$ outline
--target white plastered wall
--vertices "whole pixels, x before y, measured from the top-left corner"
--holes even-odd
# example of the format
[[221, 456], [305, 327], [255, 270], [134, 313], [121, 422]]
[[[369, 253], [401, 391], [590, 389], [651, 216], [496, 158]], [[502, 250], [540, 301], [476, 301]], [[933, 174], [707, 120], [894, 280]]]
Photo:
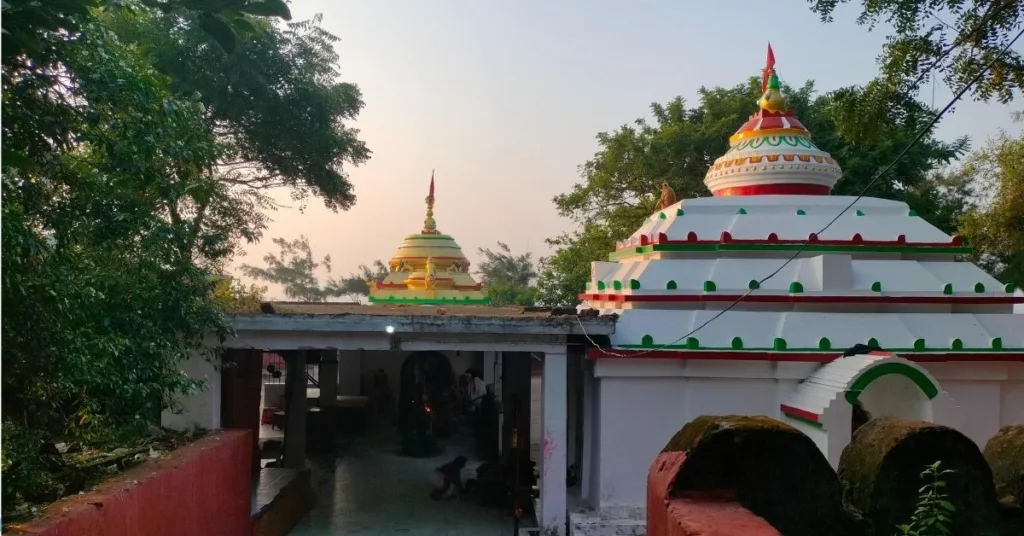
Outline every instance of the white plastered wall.
[[[593, 508], [646, 505], [646, 478], [653, 459], [677, 430], [700, 415], [767, 415], [782, 420], [807, 433], [814, 427], [783, 418], [778, 408], [795, 390], [800, 380], [807, 377], [820, 365], [807, 363], [736, 362], [736, 361], [626, 360], [601, 360], [595, 363], [591, 398], [585, 403], [594, 404], [594, 421], [591, 430], [591, 473], [587, 478], [587, 500]], [[956, 426], [981, 447], [1001, 426], [1024, 423], [1024, 363], [930, 363], [922, 365], [958, 405], [961, 425]], [[850, 405], [844, 400], [826, 412], [826, 416], [845, 423], [850, 422]], [[836, 437], [833, 446], [849, 444], [849, 424], [844, 438]], [[841, 448], [834, 448], [830, 458], [841, 454]]]

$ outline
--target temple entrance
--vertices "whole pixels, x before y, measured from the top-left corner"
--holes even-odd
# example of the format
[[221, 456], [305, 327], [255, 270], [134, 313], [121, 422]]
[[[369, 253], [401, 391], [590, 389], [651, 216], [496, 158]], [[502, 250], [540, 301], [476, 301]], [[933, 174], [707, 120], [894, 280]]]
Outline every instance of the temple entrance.
[[400, 454], [407, 456], [421, 457], [432, 456], [441, 453], [435, 439], [451, 437], [455, 427], [456, 406], [454, 389], [455, 377], [451, 363], [445, 355], [437, 352], [416, 352], [406, 357], [401, 367], [398, 412], [398, 428], [401, 438]]
[[959, 413], [951, 398], [925, 369], [910, 361], [886, 352], [873, 351], [865, 354], [845, 356], [824, 365], [804, 381], [781, 407], [781, 412], [788, 422], [808, 435], [819, 447], [833, 466], [837, 467], [842, 451], [850, 442], [855, 429], [871, 418], [891, 417], [927, 421], [956, 428]]

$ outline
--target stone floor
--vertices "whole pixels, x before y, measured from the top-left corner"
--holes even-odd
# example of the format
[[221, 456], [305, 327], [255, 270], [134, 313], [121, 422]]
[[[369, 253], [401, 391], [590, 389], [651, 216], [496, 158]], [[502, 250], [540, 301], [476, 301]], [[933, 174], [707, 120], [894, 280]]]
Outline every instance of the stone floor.
[[449, 440], [444, 444], [445, 453], [437, 457], [424, 459], [397, 456], [398, 442], [396, 435], [385, 427], [374, 427], [367, 437], [354, 440], [341, 456], [333, 474], [325, 477], [322, 481], [313, 511], [292, 530], [291, 536], [360, 536], [398, 534], [412, 536], [450, 535], [455, 536], [508, 536], [513, 533], [512, 522], [501, 510], [481, 508], [474, 502], [456, 500], [441, 502], [431, 500], [429, 476], [433, 469], [461, 453], [473, 459], [469, 441]]

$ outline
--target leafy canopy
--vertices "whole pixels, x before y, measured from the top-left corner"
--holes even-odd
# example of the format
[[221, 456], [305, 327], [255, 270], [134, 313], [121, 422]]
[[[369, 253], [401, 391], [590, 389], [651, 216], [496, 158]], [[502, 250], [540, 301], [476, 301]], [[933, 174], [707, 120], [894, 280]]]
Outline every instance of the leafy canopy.
[[332, 280], [329, 284], [335, 294], [348, 296], [353, 301], [359, 301], [360, 298], [369, 296], [369, 282], [378, 281], [382, 280], [389, 274], [389, 270], [382, 260], [377, 259], [370, 265], [360, 264], [355, 273], [350, 273], [347, 277], [343, 277], [337, 280]]
[[280, 254], [267, 253], [263, 258], [266, 267], [243, 264], [240, 269], [246, 276], [283, 286], [285, 294], [288, 298], [309, 302], [322, 302], [334, 294], [330, 288], [321, 286], [317, 272], [322, 268], [330, 274], [331, 268], [331, 259], [328, 254], [319, 260], [315, 258], [306, 236], [302, 235], [297, 239], [290, 241], [283, 238], [274, 238], [272, 242], [280, 248]]
[[[201, 386], [180, 371], [180, 361], [197, 356], [209, 336], [228, 337], [215, 277], [243, 240], [257, 240], [264, 226], [260, 203], [238, 193], [215, 173], [227, 145], [195, 92], [179, 91], [141, 49], [115, 36], [99, 15], [125, 9], [139, 10], [138, 17], [160, 16], [140, 4], [99, 0], [3, 1], [2, 140], [2, 286], [3, 406], [2, 499], [5, 522], [23, 516], [29, 505], [79, 491], [85, 483], [77, 476], [96, 477], [57, 452], [55, 444], [62, 443], [73, 449], [120, 447], [148, 436], [163, 411], [176, 408], [176, 395]], [[281, 0], [174, 0], [154, 3], [178, 16], [198, 16], [251, 26], [261, 24], [253, 15], [288, 13]], [[211, 42], [210, 48], [223, 56], [224, 43]]]
[[247, 37], [232, 54], [225, 54], [215, 44], [203, 14], [183, 12], [160, 17], [149, 11], [109, 11], [104, 20], [121, 38], [145, 49], [158, 70], [171, 76], [171, 88], [183, 95], [197, 95], [222, 147], [216, 163], [221, 182], [257, 192], [283, 187], [289, 188], [295, 200], [318, 197], [332, 210], [351, 208], [356, 199], [344, 166], [361, 164], [369, 158], [371, 152], [358, 137], [359, 130], [347, 127], [344, 122], [354, 120], [365, 104], [357, 85], [339, 81], [338, 56], [333, 47], [338, 38], [320, 27], [321, 18], [277, 26], [265, 21], [249, 20]]
[[1003, 133], [976, 152], [972, 153], [952, 175], [956, 182], [969, 185], [972, 192], [977, 194], [975, 201], [961, 218], [961, 232], [968, 240], [973, 249], [973, 260], [1003, 283], [1010, 283], [1024, 289], [1024, 207], [1024, 134], [1012, 137]]
[[[878, 59], [881, 69], [880, 79], [886, 87], [908, 96], [914, 96], [936, 76], [954, 91], [960, 90], [1014, 38], [1024, 24], [1024, 3], [1014, 0], [976, 0], [969, 2], [958, 0], [863, 0], [856, 23], [873, 29], [880, 23], [891, 24], [892, 30]], [[971, 90], [972, 97], [981, 101], [995, 100], [1004, 103], [1012, 101], [1015, 93], [1024, 88], [1024, 59], [1018, 51], [1011, 48]], [[811, 8], [825, 22], [832, 22], [835, 9], [851, 0], [810, 0]]]
[[493, 306], [535, 306], [539, 300], [539, 292], [534, 283], [538, 275], [537, 268], [531, 253], [513, 254], [508, 245], [499, 241], [497, 251], [486, 248], [477, 248], [482, 260], [478, 266], [477, 272]]

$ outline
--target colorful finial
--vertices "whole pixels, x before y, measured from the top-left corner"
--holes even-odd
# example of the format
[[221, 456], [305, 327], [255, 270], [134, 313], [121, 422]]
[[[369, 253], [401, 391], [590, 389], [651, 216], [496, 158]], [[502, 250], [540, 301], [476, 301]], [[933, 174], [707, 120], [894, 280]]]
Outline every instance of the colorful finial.
[[434, 171], [432, 170], [431, 178], [428, 195], [426, 199], [427, 207], [426, 217], [424, 223], [424, 227], [421, 234], [427, 234], [431, 235], [438, 234], [436, 227], [436, 223], [433, 217], [434, 195]]
[[762, 80], [762, 96], [758, 103], [761, 110], [773, 113], [781, 113], [787, 111], [787, 104], [785, 99], [781, 92], [781, 85], [774, 67], [775, 61], [773, 52], [769, 43], [768, 54], [768, 58]]
[[766, 92], [770, 75], [774, 72], [775, 58], [770, 42], [769, 41], [767, 49], [766, 65], [763, 71], [761, 89], [762, 93]]

